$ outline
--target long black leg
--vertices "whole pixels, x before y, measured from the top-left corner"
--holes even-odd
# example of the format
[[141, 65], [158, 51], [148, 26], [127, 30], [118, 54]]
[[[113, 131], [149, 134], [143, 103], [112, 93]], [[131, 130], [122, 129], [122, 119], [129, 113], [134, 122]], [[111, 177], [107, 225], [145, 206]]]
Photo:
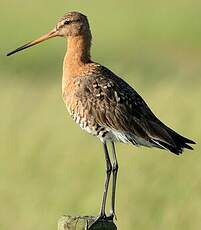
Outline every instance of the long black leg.
[[106, 217], [105, 211], [106, 203], [107, 196], [109, 183], [112, 169], [111, 161], [110, 160], [108, 151], [106, 143], [107, 142], [103, 143], [104, 152], [105, 156], [106, 168], [106, 175], [104, 189], [103, 197], [100, 211], [100, 216], [102, 217]]
[[118, 167], [119, 169], [118, 164], [116, 154], [114, 142], [110, 142], [112, 143], [112, 155], [113, 159], [112, 172], [113, 176], [112, 187], [112, 193], [111, 208], [111, 215], [112, 219], [114, 216], [116, 219], [115, 208], [115, 203], [116, 189], [116, 185], [117, 179]]
[[108, 151], [106, 142], [104, 143], [103, 144], [104, 152], [105, 156], [106, 168], [106, 176], [105, 180], [103, 196], [101, 206], [100, 212], [99, 214], [93, 222], [88, 227], [88, 229], [91, 229], [97, 222], [102, 220], [102, 219], [106, 220], [109, 218], [106, 215], [105, 210], [106, 206], [106, 202], [108, 190], [109, 184], [112, 168], [111, 162], [110, 160]]

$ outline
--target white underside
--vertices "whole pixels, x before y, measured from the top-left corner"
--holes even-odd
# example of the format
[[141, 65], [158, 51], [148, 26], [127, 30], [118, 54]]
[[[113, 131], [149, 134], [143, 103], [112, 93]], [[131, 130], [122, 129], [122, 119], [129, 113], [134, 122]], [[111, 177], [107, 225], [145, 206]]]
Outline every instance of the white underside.
[[154, 146], [153, 145], [153, 144], [149, 142], [142, 138], [132, 134], [133, 135], [127, 134], [129, 133], [125, 134], [124, 132], [115, 131], [117, 130], [108, 129], [108, 134], [103, 138], [99, 137], [102, 142], [109, 141], [117, 142], [128, 143], [132, 144], [145, 146], [150, 147]]

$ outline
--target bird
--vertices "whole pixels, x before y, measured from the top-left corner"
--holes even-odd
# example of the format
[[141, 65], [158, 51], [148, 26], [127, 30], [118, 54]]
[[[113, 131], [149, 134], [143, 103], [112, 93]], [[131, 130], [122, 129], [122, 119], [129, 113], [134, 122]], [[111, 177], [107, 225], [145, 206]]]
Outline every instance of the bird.
[[[115, 143], [120, 142], [137, 146], [154, 147], [168, 151], [177, 155], [181, 154], [185, 148], [193, 150], [190, 144], [195, 144], [195, 142], [179, 134], [167, 126], [157, 118], [140, 95], [126, 82], [106, 67], [92, 60], [91, 55], [91, 46], [92, 36], [88, 19], [85, 15], [79, 12], [74, 11], [65, 13], [60, 19], [54, 28], [46, 34], [22, 46], [7, 54], [9, 56], [17, 52], [33, 46], [51, 38], [58, 37], [64, 37], [67, 41], [67, 49], [63, 63], [62, 90], [62, 96], [68, 112], [73, 119], [82, 129], [96, 137], [102, 141], [105, 158], [106, 175], [103, 194], [100, 211], [94, 222], [102, 220], [113, 220], [116, 216], [116, 188], [118, 168], [119, 168], [116, 154]], [[108, 189], [111, 175], [112, 177], [112, 185], [111, 208], [109, 215], [106, 214], [106, 205]], [[109, 153], [108, 144], [112, 144], [111, 153]]]

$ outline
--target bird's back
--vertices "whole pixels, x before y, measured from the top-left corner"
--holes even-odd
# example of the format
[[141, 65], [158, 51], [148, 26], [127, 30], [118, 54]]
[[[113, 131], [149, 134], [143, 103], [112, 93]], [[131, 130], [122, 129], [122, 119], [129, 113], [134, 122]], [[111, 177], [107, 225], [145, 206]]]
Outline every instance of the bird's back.
[[99, 137], [102, 141], [107, 140], [116, 141], [138, 145], [167, 149], [176, 154], [182, 153], [183, 148], [193, 149], [187, 143], [193, 144], [194, 142], [178, 134], [163, 124], [152, 112], [139, 94], [123, 80], [117, 76], [107, 68], [95, 63], [88, 63], [78, 75], [72, 78], [67, 83], [63, 95], [63, 97], [69, 112], [75, 121], [79, 124], [81, 128], [93, 135]]

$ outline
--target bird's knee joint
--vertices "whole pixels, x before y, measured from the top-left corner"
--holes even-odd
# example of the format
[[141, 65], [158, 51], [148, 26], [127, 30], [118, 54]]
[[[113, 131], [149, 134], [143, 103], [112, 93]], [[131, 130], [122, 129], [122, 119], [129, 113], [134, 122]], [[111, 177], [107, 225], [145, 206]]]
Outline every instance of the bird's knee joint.
[[118, 164], [114, 163], [112, 167], [113, 174], [114, 172], [118, 172], [119, 167]]
[[106, 172], [107, 174], [111, 174], [112, 170], [113, 169], [107, 169]]
[[112, 165], [110, 164], [108, 164], [106, 169], [106, 173], [109, 174], [111, 174], [112, 170]]

